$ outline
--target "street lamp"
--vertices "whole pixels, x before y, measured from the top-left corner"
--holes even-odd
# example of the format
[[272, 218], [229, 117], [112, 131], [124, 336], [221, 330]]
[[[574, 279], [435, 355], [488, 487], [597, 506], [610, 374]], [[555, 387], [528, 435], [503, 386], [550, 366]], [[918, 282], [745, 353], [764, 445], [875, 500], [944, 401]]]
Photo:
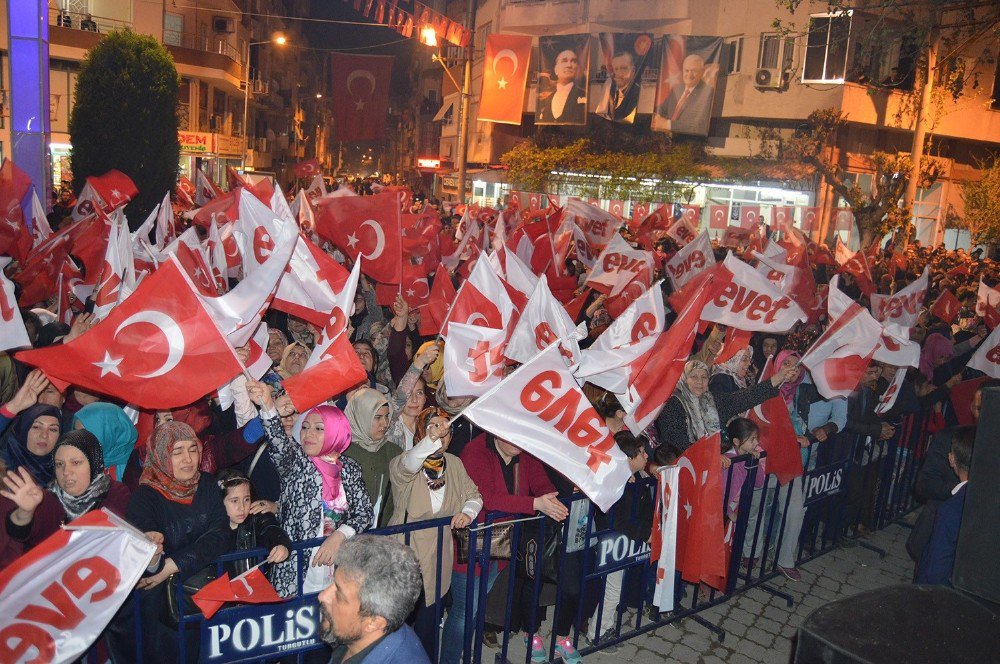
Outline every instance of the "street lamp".
[[273, 43], [284, 46], [287, 42], [287, 38], [280, 33], [273, 36], [270, 40], [266, 40], [248, 43], [247, 48], [244, 84], [243, 132], [243, 146], [241, 164], [241, 171], [246, 171], [246, 161], [249, 144], [248, 113], [250, 94], [250, 81], [249, 77], [250, 73], [249, 62], [251, 47], [266, 44]]
[[[458, 172], [457, 195], [460, 204], [465, 202], [467, 165], [467, 157], [469, 142], [469, 122], [471, 87], [472, 53], [473, 48], [471, 38], [469, 44], [465, 49], [463, 84], [460, 86], [438, 53], [433, 54], [432, 59], [440, 64], [453, 84], [461, 93], [461, 100], [459, 118], [458, 150], [457, 161]], [[436, 30], [431, 26], [425, 26], [420, 33], [420, 42], [432, 47], [437, 45]], [[475, 21], [475, 0], [469, 0], [466, 12], [466, 29], [472, 32]]]

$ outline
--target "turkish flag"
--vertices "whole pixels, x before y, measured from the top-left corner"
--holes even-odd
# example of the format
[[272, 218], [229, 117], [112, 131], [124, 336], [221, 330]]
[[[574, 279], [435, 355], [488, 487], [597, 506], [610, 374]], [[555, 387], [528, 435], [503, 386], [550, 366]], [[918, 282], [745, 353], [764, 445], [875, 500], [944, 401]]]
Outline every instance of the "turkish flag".
[[854, 214], [849, 208], [841, 208], [836, 211], [834, 231], [851, 231], [854, 220]]
[[729, 215], [728, 206], [724, 205], [709, 205], [709, 229], [724, 230], [728, 227], [728, 219]]
[[30, 347], [31, 345], [21, 314], [14, 297], [14, 284], [4, 276], [3, 269], [12, 260], [8, 257], [2, 257], [0, 261], [0, 350], [7, 350], [13, 348]]
[[750, 344], [752, 333], [749, 331], [739, 329], [735, 327], [729, 327], [726, 332], [723, 348], [713, 362], [713, 365], [721, 365], [733, 358], [739, 352], [747, 348]]
[[575, 324], [578, 320], [591, 291], [589, 288], [585, 288], [581, 294], [564, 304], [564, 309], [570, 317]]
[[876, 289], [873, 281], [867, 258], [863, 251], [858, 250], [853, 256], [843, 263], [838, 271], [847, 273], [853, 276], [859, 288], [864, 295], [869, 297], [874, 294]]
[[319, 236], [334, 243], [354, 260], [361, 256], [364, 260], [362, 264], [363, 272], [377, 281], [384, 283], [399, 284], [401, 277], [401, 219], [396, 197], [393, 193], [383, 193], [371, 196], [329, 198], [318, 200], [316, 219], [316, 230]]
[[302, 178], [311, 177], [320, 173], [321, 167], [319, 160], [315, 158], [313, 158], [294, 164], [293, 168], [296, 178]]
[[771, 222], [775, 230], [784, 231], [789, 226], [794, 225], [794, 209], [790, 206], [774, 206], [771, 211]]
[[178, 263], [190, 278], [192, 283], [203, 296], [214, 297], [219, 294], [210, 268], [201, 248], [197, 247], [193, 248], [183, 242], [177, 244], [175, 255]]
[[201, 226], [207, 230], [213, 217], [219, 225], [238, 220], [240, 212], [240, 192], [243, 190], [238, 188], [217, 196], [211, 199], [204, 205], [189, 213], [185, 213], [185, 217], [190, 217], [195, 225]]
[[447, 337], [449, 323], [454, 322], [469, 325], [477, 325], [497, 329], [513, 329], [508, 327], [514, 315], [514, 305], [502, 281], [487, 260], [478, 260], [467, 281], [462, 284], [456, 296], [442, 328], [441, 335]]
[[649, 202], [637, 202], [632, 204], [631, 213], [631, 217], [628, 225], [631, 228], [638, 228], [642, 221], [648, 217], [652, 208], [652, 204]]
[[411, 308], [417, 308], [426, 305], [430, 296], [429, 277], [425, 268], [422, 264], [414, 264], [407, 262], [402, 267], [401, 293], [403, 298]]
[[439, 219], [436, 214], [415, 214], [401, 213], [401, 238], [402, 254], [424, 266], [426, 272], [432, 272], [441, 261], [440, 234], [442, 227]]
[[485, 51], [485, 61], [482, 90], [479, 107], [478, 120], [500, 123], [520, 125], [524, 104], [524, 96], [532, 49], [533, 38], [529, 36], [495, 33], [487, 35]]
[[[330, 320], [303, 371], [294, 376], [284, 379], [282, 383], [293, 404], [298, 412], [304, 412], [313, 407], [341, 394], [367, 380], [367, 375], [346, 335], [342, 320], [339, 314]], [[340, 328], [332, 340], [327, 339], [326, 332]]]
[[259, 565], [230, 580], [228, 572], [224, 572], [222, 576], [210, 582], [204, 586], [192, 596], [192, 600], [201, 611], [206, 619], [211, 619], [220, 608], [227, 602], [251, 603], [255, 604], [268, 603], [275, 603], [283, 601], [261, 570]]
[[676, 569], [680, 570], [682, 579], [694, 584], [703, 583], [724, 592], [727, 572], [726, 561], [725, 529], [723, 522], [723, 491], [720, 459], [721, 453], [720, 432], [696, 442], [683, 453], [676, 463], [679, 468]]
[[195, 398], [213, 391], [242, 372], [242, 366], [233, 349], [204, 306], [176, 261], [169, 259], [154, 273], [143, 280], [131, 297], [120, 304], [103, 320], [76, 339], [60, 346], [20, 352], [17, 359], [42, 369], [50, 379], [63, 384], [73, 384], [93, 392], [110, 395], [140, 407], [160, 410], [188, 404]]
[[976, 314], [984, 317], [988, 306], [996, 307], [1000, 308], [1000, 289], [994, 288], [987, 285], [980, 277], [977, 293]]
[[952, 324], [958, 315], [961, 305], [960, 301], [957, 298], [950, 290], [945, 289], [930, 307], [930, 313], [948, 324]]
[[744, 245], [749, 242], [752, 232], [748, 229], [742, 227], [727, 225], [724, 230], [723, 234], [720, 241], [720, 245], [724, 247], [737, 248]]
[[300, 233], [297, 243], [287, 268], [280, 281], [272, 306], [276, 309], [298, 317], [318, 326], [323, 326], [328, 322], [330, 313], [337, 304], [337, 297], [348, 283], [350, 273], [329, 255]]
[[23, 262], [32, 248], [33, 240], [26, 224], [22, 204], [31, 188], [31, 181], [29, 176], [8, 159], [4, 159], [0, 171], [0, 255], [9, 255], [19, 262]]
[[195, 178], [196, 182], [195, 203], [198, 206], [203, 206], [209, 201], [223, 194], [224, 193], [220, 187], [199, 168], [196, 172]]
[[808, 246], [809, 248], [809, 257], [813, 264], [818, 265], [825, 265], [834, 266], [839, 265], [837, 262], [833, 253], [825, 243], [820, 243], [810, 242]]
[[522, 205], [521, 191], [511, 190], [508, 199], [508, 208], [520, 209]]
[[608, 208], [609, 213], [618, 218], [623, 219], [625, 215], [624, 212], [624, 202], [620, 200], [610, 200]]
[[175, 190], [176, 195], [178, 202], [182, 204], [185, 208], [190, 209], [195, 206], [196, 187], [192, 181], [185, 176], [181, 176], [178, 181]]
[[23, 287], [17, 303], [21, 306], [30, 306], [47, 299], [57, 292], [59, 272], [69, 254], [72, 243], [71, 236], [61, 233], [54, 236], [34, 250], [18, 273], [12, 278]]
[[375, 141], [384, 139], [387, 117], [393, 56], [360, 55], [335, 52], [331, 54], [332, 84], [333, 99], [338, 100], [332, 107], [337, 141]]
[[91, 186], [103, 204], [104, 212], [109, 213], [113, 210], [126, 204], [139, 193], [131, 178], [119, 171], [113, 169], [100, 176], [92, 176], [85, 179]]
[[759, 205], [748, 205], [744, 204], [740, 206], [740, 227], [744, 229], [752, 230], [761, 222], [760, 207]]
[[432, 336], [440, 334], [444, 322], [451, 306], [456, 297], [456, 290], [446, 270], [439, 266], [435, 273], [427, 304], [420, 308], [420, 327], [419, 332], [421, 336]]
[[[785, 485], [794, 478], [802, 475], [803, 467], [800, 449], [795, 431], [790, 418], [789, 410], [781, 398], [775, 397], [754, 408], [748, 413], [748, 417], [758, 426], [760, 443], [767, 453], [766, 462], [766, 472], [776, 476], [780, 484]], [[768, 357], [759, 381], [770, 380], [774, 373], [774, 357]]]
[[986, 326], [991, 330], [995, 329], [1000, 323], [1000, 311], [994, 306], [987, 305], [983, 316]]
[[820, 207], [804, 207], [800, 226], [802, 231], [808, 232], [818, 227], [820, 216]]

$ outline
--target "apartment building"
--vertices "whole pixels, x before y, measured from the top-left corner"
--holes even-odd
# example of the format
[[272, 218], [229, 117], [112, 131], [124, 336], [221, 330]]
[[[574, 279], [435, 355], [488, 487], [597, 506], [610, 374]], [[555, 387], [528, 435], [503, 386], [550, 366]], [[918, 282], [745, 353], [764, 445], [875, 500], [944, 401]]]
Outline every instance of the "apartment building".
[[[920, 47], [892, 34], [891, 20], [864, 12], [864, 1], [850, 14], [830, 14], [827, 2], [802, 2], [794, 15], [778, 8], [773, 0], [486, 0], [478, 2], [472, 87], [468, 190], [487, 202], [500, 198], [506, 189], [501, 174], [484, 170], [515, 144], [534, 134], [538, 77], [531, 73], [521, 126], [476, 121], [482, 79], [485, 38], [490, 33], [524, 34], [539, 38], [550, 35], [612, 32], [720, 36], [725, 43], [707, 138], [700, 138], [708, 154], [724, 157], [759, 157], [780, 154], [783, 144], [814, 110], [831, 107], [842, 112], [848, 121], [830, 155], [864, 187], [871, 177], [864, 156], [874, 151], [910, 153], [914, 116], [906, 94], [913, 87], [912, 62]], [[947, 217], [963, 214], [959, 183], [976, 176], [978, 162], [1000, 149], [1000, 71], [997, 64], [1000, 45], [987, 38], [971, 41], [947, 67], [960, 68], [966, 82], [960, 96], [936, 95], [928, 151], [944, 163], [944, 173], [932, 187], [918, 192], [915, 213], [918, 236], [927, 241], [942, 242]], [[771, 206], [820, 206], [824, 217], [813, 232], [824, 237], [843, 202], [813, 174], [793, 179], [760, 177], [748, 182], [724, 178], [697, 188], [694, 203], [704, 208], [711, 204], [758, 205], [766, 215]], [[435, 117], [442, 122], [440, 156], [452, 160], [457, 150], [457, 110], [460, 96], [452, 90]], [[653, 113], [657, 73], [648, 71], [642, 82], [638, 110], [640, 119]], [[596, 112], [603, 86], [595, 84], [595, 46], [591, 47], [589, 111]], [[465, 0], [452, 0], [449, 13], [454, 17], [464, 14]], [[794, 29], [779, 34], [773, 26], [777, 18]], [[454, 192], [454, 178], [445, 178], [443, 194]], [[865, 81], [878, 81], [884, 85], [875, 92]], [[591, 114], [588, 123], [604, 122]], [[537, 38], [531, 68], [538, 56]], [[959, 236], [951, 232], [949, 246]]]

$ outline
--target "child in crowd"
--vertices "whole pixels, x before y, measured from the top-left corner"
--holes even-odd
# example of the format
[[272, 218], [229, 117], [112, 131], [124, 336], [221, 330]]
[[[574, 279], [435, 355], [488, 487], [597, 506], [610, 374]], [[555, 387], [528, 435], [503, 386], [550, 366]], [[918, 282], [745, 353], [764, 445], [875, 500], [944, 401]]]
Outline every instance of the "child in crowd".
[[763, 488], [766, 477], [765, 466], [766, 459], [760, 461], [759, 456], [763, 450], [759, 444], [759, 430], [756, 424], [747, 418], [736, 417], [727, 426], [727, 431], [732, 447], [723, 453], [731, 459], [750, 454], [754, 459], [735, 463], [730, 468], [729, 494], [726, 509], [726, 518], [735, 523], [739, 504], [741, 492], [749, 472], [748, 466], [757, 465], [757, 470], [754, 482], [754, 490]]
[[[291, 542], [288, 536], [278, 524], [274, 515], [266, 511], [258, 511], [256, 506], [252, 501], [252, 489], [249, 478], [239, 470], [225, 469], [218, 474], [218, 484], [223, 493], [223, 500], [228, 518], [229, 552], [266, 548], [269, 552], [265, 562], [273, 564], [284, 562], [290, 556]], [[236, 576], [248, 570], [255, 565], [250, 558], [229, 561], [226, 566], [230, 576]]]

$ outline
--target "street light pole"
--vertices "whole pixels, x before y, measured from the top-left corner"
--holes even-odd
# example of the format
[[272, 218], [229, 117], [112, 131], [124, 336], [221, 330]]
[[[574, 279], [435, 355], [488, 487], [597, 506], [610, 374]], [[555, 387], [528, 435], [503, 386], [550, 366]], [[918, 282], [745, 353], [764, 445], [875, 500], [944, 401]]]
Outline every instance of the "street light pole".
[[249, 63], [250, 55], [250, 49], [255, 46], [272, 43], [283, 45], [287, 43], [287, 38], [279, 34], [269, 40], [247, 43], [246, 64], [244, 70], [244, 79], [243, 83], [244, 91], [243, 124], [243, 145], [241, 163], [241, 171], [246, 172], [246, 163], [249, 146], [248, 112], [249, 108], [250, 92], [250, 67]]
[[467, 166], [470, 129], [470, 109], [472, 62], [474, 48], [476, 0], [468, 0], [465, 25], [470, 34], [470, 39], [464, 55], [464, 73], [461, 91], [460, 120], [459, 131], [458, 178], [457, 192], [460, 205], [465, 203]]

